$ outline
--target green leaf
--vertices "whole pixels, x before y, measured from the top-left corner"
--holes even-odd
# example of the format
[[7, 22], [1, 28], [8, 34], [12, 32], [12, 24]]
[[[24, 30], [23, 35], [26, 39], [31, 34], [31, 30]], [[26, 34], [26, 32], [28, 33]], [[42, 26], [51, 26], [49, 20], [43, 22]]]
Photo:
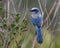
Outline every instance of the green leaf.
[[14, 22], [12, 25], [11, 23], [11, 28], [14, 28], [16, 26]]

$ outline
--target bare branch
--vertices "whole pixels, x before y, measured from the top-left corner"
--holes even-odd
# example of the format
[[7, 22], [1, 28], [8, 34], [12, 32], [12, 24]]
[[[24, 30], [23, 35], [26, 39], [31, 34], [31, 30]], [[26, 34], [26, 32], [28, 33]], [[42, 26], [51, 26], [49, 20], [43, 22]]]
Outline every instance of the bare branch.
[[16, 10], [13, 0], [11, 0], [14, 10], [14, 11], [16, 14]]
[[18, 12], [21, 6], [22, 0], [20, 0], [18, 6]]
[[60, 4], [58, 3], [55, 11], [53, 16], [52, 20], [47, 28], [48, 29], [49, 29], [53, 22], [56, 16], [56, 12], [57, 13], [60, 6]]
[[43, 17], [44, 13], [41, 5], [40, 0], [38, 0], [39, 6], [41, 10], [42, 14]]
[[50, 10], [50, 11], [47, 16], [45, 20], [44, 21], [42, 26], [44, 26], [49, 18], [56, 5], [58, 3], [55, 1], [51, 9]]

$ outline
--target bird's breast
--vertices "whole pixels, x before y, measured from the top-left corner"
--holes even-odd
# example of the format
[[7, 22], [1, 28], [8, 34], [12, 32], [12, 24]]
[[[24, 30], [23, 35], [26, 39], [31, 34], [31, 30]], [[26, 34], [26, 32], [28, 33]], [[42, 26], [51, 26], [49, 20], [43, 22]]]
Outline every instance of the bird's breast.
[[37, 19], [38, 17], [38, 15], [34, 14], [36, 15], [32, 15], [32, 19], [33, 18]]

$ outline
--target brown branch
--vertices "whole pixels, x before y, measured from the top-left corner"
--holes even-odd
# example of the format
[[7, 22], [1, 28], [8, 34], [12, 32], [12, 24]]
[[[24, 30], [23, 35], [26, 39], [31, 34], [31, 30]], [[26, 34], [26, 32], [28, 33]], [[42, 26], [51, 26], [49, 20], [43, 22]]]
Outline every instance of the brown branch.
[[45, 20], [44, 21], [42, 26], [44, 26], [48, 20], [51, 14], [55, 7], [57, 3], [57, 1], [55, 1], [51, 9], [50, 10], [50, 11], [47, 16]]
[[32, 48], [34, 48], [36, 41], [37, 36], [35, 36], [33, 41]]
[[59, 8], [59, 7], [58, 3], [55, 11], [54, 14], [54, 15], [52, 19], [52, 20], [47, 28], [47, 30], [50, 28], [56, 16], [56, 14]]

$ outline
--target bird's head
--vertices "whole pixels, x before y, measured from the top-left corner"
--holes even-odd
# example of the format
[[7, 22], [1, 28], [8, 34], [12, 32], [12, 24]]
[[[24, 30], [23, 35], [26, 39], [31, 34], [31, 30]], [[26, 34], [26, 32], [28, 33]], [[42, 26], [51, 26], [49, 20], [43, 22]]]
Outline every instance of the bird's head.
[[36, 14], [41, 12], [38, 8], [34, 7], [29, 11], [35, 13]]

